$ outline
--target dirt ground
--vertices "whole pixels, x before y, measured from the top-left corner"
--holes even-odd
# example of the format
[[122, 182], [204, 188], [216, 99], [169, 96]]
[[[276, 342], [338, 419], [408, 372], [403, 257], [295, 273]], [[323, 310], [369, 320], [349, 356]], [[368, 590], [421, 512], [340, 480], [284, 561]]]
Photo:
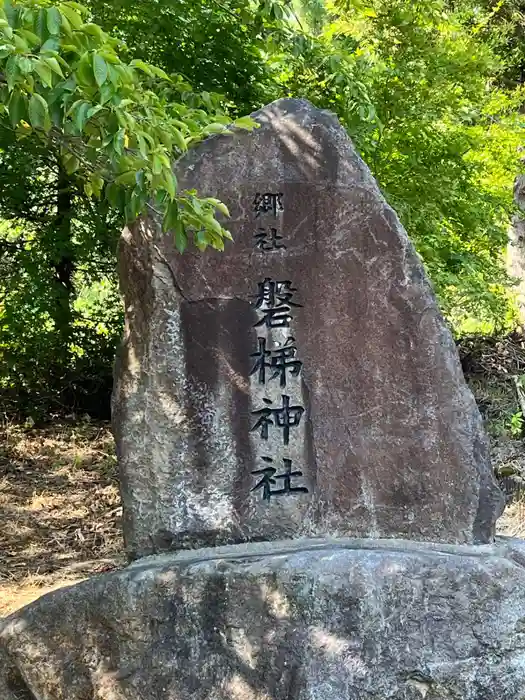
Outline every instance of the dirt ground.
[[68, 423], [63, 422], [46, 429], [29, 429], [14, 425], [4, 426], [0, 435], [0, 616], [5, 615], [53, 589], [76, 582], [93, 574], [112, 570], [125, 565], [120, 524], [121, 510], [113, 442], [108, 424]]
[[[64, 422], [45, 429], [25, 428], [16, 424], [5, 427], [0, 435], [0, 616], [4, 616], [53, 589], [72, 584], [97, 573], [114, 570], [126, 564], [121, 533], [121, 511], [113, 440], [108, 424], [83, 422], [69, 423]], [[508, 440], [493, 447], [494, 463], [511, 471], [525, 472], [525, 446], [523, 440]], [[525, 498], [519, 494], [519, 499], [509, 505], [499, 523], [499, 533], [525, 537]]]

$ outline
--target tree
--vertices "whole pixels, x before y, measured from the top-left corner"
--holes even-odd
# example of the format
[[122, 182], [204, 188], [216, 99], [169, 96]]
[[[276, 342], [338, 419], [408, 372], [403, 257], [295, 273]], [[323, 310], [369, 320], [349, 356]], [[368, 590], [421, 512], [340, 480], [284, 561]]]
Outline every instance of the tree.
[[196, 90], [221, 93], [231, 110], [239, 115], [249, 113], [266, 102], [268, 85], [271, 80], [271, 68], [265, 53], [267, 35], [279, 26], [281, 16], [279, 3], [260, 3], [249, 0], [138, 0], [117, 0], [109, 4], [103, 0], [88, 0], [87, 4], [95, 22], [108, 32], [124, 41], [131, 57], [150, 61], [160, 66], [169, 73], [175, 72], [184, 76]]
[[[179, 192], [170, 164], [194, 143], [212, 133], [225, 132], [231, 120], [222, 113], [216, 94], [193, 92], [185, 80], [139, 59], [124, 62], [119, 55], [121, 44], [86, 19], [88, 10], [72, 1], [56, 5], [31, 0], [18, 3], [5, 2], [0, 14], [0, 144], [3, 169], [0, 178], [0, 215], [16, 225], [5, 230], [0, 246], [8, 253], [3, 265], [10, 270], [2, 298], [4, 323], [2, 362], [8, 383], [16, 394], [26, 386], [30, 392], [40, 382], [50, 385], [50, 374], [65, 383], [72, 360], [77, 364], [85, 353], [89, 335], [79, 321], [79, 310], [72, 307], [76, 299], [75, 280], [89, 278], [90, 269], [96, 261], [99, 273], [104, 255], [114, 258], [115, 230], [150, 208], [163, 217], [163, 225], [173, 230], [178, 248], [184, 250], [190, 236], [201, 251], [209, 245], [222, 249], [229, 234], [214, 214], [228, 215], [226, 207], [215, 199], [198, 197], [195, 192]], [[32, 353], [49, 369], [38, 376]], [[250, 119], [237, 119], [235, 126], [245, 128], [253, 126]], [[40, 323], [27, 325], [29, 318], [40, 317]]]
[[517, 3], [456, 3], [451, 0], [303, 0], [119, 0], [112, 4], [88, 0], [88, 10], [70, 1], [55, 5], [42, 0], [6, 3], [0, 33], [0, 217], [11, 224], [0, 229], [4, 276], [0, 284], [0, 321], [6, 329], [0, 342], [0, 358], [15, 394], [23, 383], [28, 396], [52, 374], [54, 389], [77, 384], [80, 371], [96, 377], [102, 362], [109, 387], [110, 359], [120, 328], [120, 313], [114, 283], [115, 240], [122, 222], [151, 207], [160, 213], [182, 252], [189, 242], [221, 248], [228, 235], [215, 215], [228, 213], [221, 203], [177, 190], [170, 164], [201, 138], [228, 128], [231, 120], [281, 96], [304, 96], [338, 114], [402, 220], [423, 259], [448, 317], [460, 330], [471, 317], [493, 327], [509, 314], [508, 288], [502, 260], [521, 130], [521, 86], [516, 87], [515, 61], [521, 60], [515, 18]]
[[512, 202], [512, 185], [518, 162], [517, 148], [521, 140], [521, 90], [504, 83], [508, 65], [498, 52], [502, 45], [484, 30], [493, 15], [477, 6], [477, 15], [456, 10], [443, 0], [371, 0], [365, 3], [342, 0], [329, 4], [323, 21], [307, 31], [308, 14], [300, 21], [304, 30], [282, 39], [280, 52], [274, 52], [274, 63], [284, 92], [310, 97], [317, 105], [334, 110], [344, 123], [391, 204], [395, 208], [423, 260], [449, 319], [460, 329], [468, 317], [484, 322], [487, 328], [502, 325], [510, 312], [507, 280], [502, 257]]
[[[186, 151], [190, 145], [211, 134], [226, 131], [231, 120], [220, 112], [215, 95], [193, 93], [183, 77], [167, 75], [164, 70], [138, 59], [125, 63], [118, 55], [119, 42], [103, 32], [98, 25], [84, 21], [87, 10], [73, 1], [47, 6], [45, 0], [27, 0], [16, 5], [6, 0], [0, 14], [0, 37], [3, 43], [0, 52], [2, 127], [11, 129], [19, 139], [34, 135], [61, 156], [59, 178], [63, 186], [66, 175], [75, 173], [82, 182], [87, 195], [105, 199], [130, 221], [149, 208], [162, 211], [165, 228], [173, 229], [178, 247], [182, 250], [187, 246], [187, 231], [193, 231], [196, 245], [203, 250], [209, 245], [222, 249], [229, 234], [215, 219], [216, 209], [227, 215], [224, 205], [213, 199], [199, 199], [191, 192], [179, 193], [171, 163]], [[253, 122], [247, 118], [235, 121], [236, 126], [251, 129]], [[61, 206], [66, 206], [67, 187], [60, 186]], [[64, 227], [67, 216], [58, 211], [58, 227]]]
[[[517, 166], [517, 149], [521, 136], [520, 118], [521, 92], [509, 79], [509, 54], [517, 50], [516, 2], [502, 4], [456, 3], [446, 0], [370, 0], [366, 4], [357, 0], [303, 0], [294, 4], [269, 2], [254, 4], [238, 0], [192, 2], [159, 0], [144, 7], [130, 0], [119, 0], [115, 10], [97, 0], [89, 1], [97, 20], [114, 27], [134, 51], [150, 51], [169, 67], [180, 66], [206, 89], [218, 89], [248, 112], [273, 99], [287, 95], [308, 97], [316, 105], [330, 109], [339, 116], [402, 220], [423, 259], [447, 315], [459, 328], [468, 316], [490, 325], [498, 324], [510, 313], [508, 286], [501, 253], [506, 241], [506, 228], [512, 206], [512, 182]], [[211, 71], [212, 55], [221, 52], [214, 37], [214, 29], [232, 39], [221, 44], [228, 57]], [[246, 64], [258, 77], [255, 85], [239, 72]], [[250, 90], [237, 91], [241, 76]]]
[[108, 308], [106, 290], [98, 305], [86, 304], [85, 295], [93, 285], [110, 286], [114, 291], [114, 247], [120, 227], [118, 216], [102, 203], [89, 199], [74, 174], [64, 178], [60, 155], [36, 139], [27, 138], [20, 142], [11, 130], [0, 130], [0, 217], [5, 221], [0, 226], [0, 252], [2, 272], [0, 286], [0, 370], [4, 407], [43, 404], [68, 406], [85, 404], [91, 394], [94, 407], [100, 402], [99, 389], [107, 394], [110, 383], [110, 369], [119, 332], [121, 315], [117, 295], [111, 292], [112, 303]]

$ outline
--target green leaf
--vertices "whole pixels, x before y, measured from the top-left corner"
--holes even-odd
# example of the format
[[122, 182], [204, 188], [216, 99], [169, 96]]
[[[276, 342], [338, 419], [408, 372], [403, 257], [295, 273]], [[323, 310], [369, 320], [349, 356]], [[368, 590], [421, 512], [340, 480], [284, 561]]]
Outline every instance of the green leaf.
[[70, 75], [66, 80], [62, 81], [56, 85], [53, 91], [58, 90], [72, 94], [76, 92], [77, 88], [77, 82], [74, 76]]
[[62, 44], [62, 52], [65, 54], [69, 53], [73, 53], [79, 55], [83, 54], [83, 49], [79, 48], [80, 47], [72, 44]]
[[233, 122], [234, 126], [242, 129], [251, 130], [260, 126], [257, 122], [250, 117], [246, 116], [237, 119]]
[[198, 249], [202, 252], [204, 252], [209, 244], [209, 239], [207, 233], [204, 231], [198, 231], [195, 237], [195, 244]]
[[137, 186], [140, 190], [144, 190], [145, 183], [144, 172], [143, 170], [140, 170], [135, 173], [135, 181]]
[[89, 15], [89, 9], [81, 4], [78, 3], [72, 0], [68, 0], [68, 1], [63, 4], [69, 7], [70, 7], [80, 14], [85, 16]]
[[95, 80], [89, 53], [85, 52], [82, 56], [78, 64], [76, 72], [78, 78], [81, 83], [87, 86], [92, 86]]
[[143, 137], [139, 134], [135, 134], [134, 136], [135, 136], [137, 143], [139, 151], [142, 157], [146, 159], [148, 156], [148, 151], [146, 143]]
[[49, 7], [46, 11], [46, 25], [49, 32], [52, 36], [59, 35], [62, 22], [62, 17], [60, 12], [57, 7]]
[[29, 103], [29, 120], [34, 129], [41, 129], [47, 132], [51, 129], [51, 122], [47, 103], [41, 95], [34, 93], [31, 97]]
[[106, 196], [111, 206], [115, 208], [119, 208], [118, 187], [112, 182], [106, 187]]
[[162, 160], [159, 154], [155, 153], [153, 156], [152, 163], [152, 170], [154, 174], [158, 175], [162, 172], [164, 165]]
[[203, 130], [206, 133], [214, 134], [217, 133], [222, 133], [228, 130], [226, 128], [224, 125], [217, 122], [213, 122], [213, 123], [206, 125]]
[[121, 128], [113, 138], [112, 141], [115, 152], [120, 156], [122, 155], [124, 146], [125, 136], [125, 129]]
[[165, 232], [169, 231], [175, 228], [179, 220], [179, 214], [178, 205], [176, 201], [172, 201], [167, 205], [163, 220], [163, 223], [162, 227]]
[[28, 30], [24, 29], [19, 29], [18, 32], [31, 46], [38, 46], [41, 44], [41, 40], [39, 36]]
[[79, 132], [83, 131], [85, 125], [89, 118], [89, 112], [92, 106], [89, 102], [83, 100], [77, 108], [75, 112], [74, 122], [76, 127]]
[[18, 57], [14, 56], [10, 56], [6, 63], [5, 73], [7, 81], [9, 91], [12, 91], [14, 86], [16, 82], [20, 76], [20, 72], [18, 64]]
[[2, 28], [1, 29], [1, 34], [6, 38], [10, 40], [13, 38], [14, 34], [12, 29], [10, 26], [6, 26]]
[[126, 210], [126, 217], [129, 222], [135, 220], [142, 210], [144, 205], [144, 199], [141, 192], [135, 188], [132, 192], [127, 205]]
[[5, 15], [9, 22], [12, 26], [15, 24], [17, 16], [17, 12], [11, 0], [4, 0], [3, 7]]
[[206, 226], [208, 228], [212, 231], [214, 231], [217, 235], [222, 236], [222, 228], [217, 220], [214, 218], [212, 214], [207, 214], [202, 217], [203, 218], [203, 222]]
[[57, 102], [52, 103], [52, 104], [48, 102], [51, 120], [54, 126], [61, 129], [63, 127], [64, 117], [64, 110], [62, 105]]
[[18, 25], [20, 26], [24, 24], [32, 24], [34, 21], [34, 11], [32, 6], [31, 8], [31, 3], [25, 3], [27, 7], [23, 8], [19, 8], [19, 16]]
[[17, 34], [13, 34], [13, 40], [16, 50], [20, 53], [24, 53], [24, 54], [29, 52], [29, 46], [27, 42], [23, 38]]
[[70, 107], [67, 112], [67, 116], [71, 116], [79, 107], [84, 101], [85, 100], [80, 99], [73, 102], [73, 103]]
[[150, 68], [153, 73], [158, 77], [164, 80], [172, 82], [171, 81], [171, 79], [167, 73], [159, 67], [151, 65]]
[[115, 178], [115, 183], [128, 186], [136, 185], [135, 175], [136, 175], [135, 171], [131, 170], [126, 172], [122, 173]]
[[104, 130], [102, 131], [104, 137], [101, 142], [101, 146], [100, 147], [104, 149], [108, 147], [112, 143], [115, 136], [114, 134], [106, 134]]
[[225, 245], [224, 247], [224, 242], [222, 236], [212, 236], [211, 239], [211, 244], [213, 248], [220, 251], [224, 251]]
[[51, 87], [53, 83], [52, 72], [49, 66], [42, 61], [35, 61], [34, 68], [37, 73], [41, 79], [43, 84], [47, 87]]
[[176, 192], [177, 186], [177, 182], [175, 176], [170, 168], [164, 170], [163, 175], [163, 179], [166, 190], [171, 198], [169, 199], [174, 199]]
[[166, 201], [168, 197], [166, 190], [155, 190], [152, 184], [154, 197], [154, 202], [157, 207], [164, 209], [165, 205], [167, 206]]
[[114, 97], [115, 93], [115, 88], [111, 83], [107, 82], [107, 83], [103, 85], [100, 89], [100, 103], [103, 105], [108, 102]]
[[105, 36], [103, 31], [97, 24], [91, 23], [86, 24], [82, 25], [82, 30], [86, 33], [98, 39], [101, 44], [104, 43]]
[[101, 105], [93, 105], [89, 110], [87, 114], [87, 118], [90, 119], [100, 111], [104, 109], [105, 108]]
[[178, 251], [182, 254], [186, 249], [188, 244], [188, 240], [187, 235], [180, 223], [175, 229], [175, 244]]
[[226, 216], [230, 218], [230, 213], [227, 206], [223, 203], [222, 202], [218, 202], [213, 206]]
[[176, 143], [177, 148], [182, 152], [186, 152], [188, 148], [182, 132], [177, 129], [171, 129], [170, 133]]
[[58, 61], [55, 57], [50, 57], [46, 56], [41, 59], [49, 66], [52, 71], [63, 78], [64, 76], [62, 69]]
[[133, 69], [128, 67], [124, 65], [117, 65], [112, 69], [116, 71], [119, 77], [122, 84], [126, 85], [135, 84], [135, 78]]
[[93, 193], [96, 197], [100, 197], [102, 190], [104, 186], [104, 179], [99, 175], [95, 173], [91, 176], [90, 181]]
[[108, 75], [108, 67], [106, 62], [104, 58], [99, 54], [95, 53], [93, 56], [93, 71], [97, 85], [100, 87], [106, 82]]
[[72, 154], [66, 154], [63, 159], [64, 166], [68, 174], [74, 173], [78, 168], [80, 164], [76, 156]]
[[61, 4], [59, 7], [61, 13], [66, 17], [70, 24], [73, 29], [78, 30], [83, 26], [83, 21], [80, 15], [71, 7], [65, 4]]
[[120, 60], [118, 56], [112, 51], [105, 49], [107, 50], [100, 50], [99, 53], [109, 64], [118, 65], [120, 64]]
[[194, 196], [192, 196], [189, 200], [189, 204], [190, 206], [193, 210], [198, 218], [201, 219], [204, 215], [204, 211], [201, 202]]
[[46, 41], [44, 40], [48, 38], [48, 34], [46, 18], [46, 12], [43, 8], [39, 10], [35, 24], [35, 28], [39, 36], [41, 41]]
[[[121, 83], [121, 76], [117, 69], [109, 63], [108, 68], [108, 75], [109, 79], [111, 82], [115, 87], [119, 87]], [[101, 55], [103, 55], [102, 52]]]
[[21, 56], [18, 61], [18, 65], [19, 69], [22, 74], [27, 75], [32, 72], [33, 68], [33, 63], [30, 58], [25, 56]]
[[57, 52], [60, 46], [58, 39], [55, 37], [49, 37], [44, 43], [41, 47], [40, 53], [44, 53], [47, 51]]
[[137, 68], [146, 74], [151, 77], [153, 77], [154, 73], [152, 69], [148, 64], [143, 61], [138, 59], [135, 59], [131, 61], [130, 65], [135, 67]]
[[10, 121], [14, 129], [19, 122], [27, 116], [27, 99], [23, 93], [18, 90], [14, 90], [8, 105]]
[[155, 142], [151, 136], [147, 132], [142, 131], [138, 132], [137, 132], [136, 136], [139, 137], [143, 138], [148, 144], [150, 148], [150, 149], [154, 149], [156, 145]]

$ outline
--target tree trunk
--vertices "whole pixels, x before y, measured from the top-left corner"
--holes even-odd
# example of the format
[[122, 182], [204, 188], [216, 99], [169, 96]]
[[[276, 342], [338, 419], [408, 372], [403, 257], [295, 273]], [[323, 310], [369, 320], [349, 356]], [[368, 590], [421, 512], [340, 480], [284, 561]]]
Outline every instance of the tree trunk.
[[73, 277], [75, 270], [74, 248], [73, 247], [71, 226], [72, 212], [72, 201], [71, 184], [67, 173], [59, 166], [57, 185], [56, 214], [50, 233], [54, 240], [53, 247], [56, 252], [53, 264], [55, 272], [55, 296], [56, 302], [53, 314], [55, 329], [60, 341], [60, 353], [65, 359], [69, 354], [69, 348], [72, 336], [72, 324], [73, 320], [72, 307], [74, 288]]
[[525, 328], [525, 176], [521, 175], [516, 178], [514, 189], [514, 198], [516, 203], [520, 209], [520, 212], [512, 217], [511, 224], [509, 228], [506, 264], [507, 271], [510, 276], [518, 280], [516, 288], [517, 300], [520, 322], [523, 328]]

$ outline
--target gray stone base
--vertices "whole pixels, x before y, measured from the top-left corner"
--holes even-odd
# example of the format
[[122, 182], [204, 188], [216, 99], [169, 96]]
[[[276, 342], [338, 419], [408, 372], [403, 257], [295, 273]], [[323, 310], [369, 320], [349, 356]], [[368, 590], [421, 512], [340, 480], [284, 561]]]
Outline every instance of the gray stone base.
[[48, 594], [0, 623], [0, 700], [290, 700], [523, 700], [525, 696], [525, 541], [501, 539], [493, 546], [466, 547], [381, 540], [324, 539], [233, 546], [146, 558], [124, 569]]

